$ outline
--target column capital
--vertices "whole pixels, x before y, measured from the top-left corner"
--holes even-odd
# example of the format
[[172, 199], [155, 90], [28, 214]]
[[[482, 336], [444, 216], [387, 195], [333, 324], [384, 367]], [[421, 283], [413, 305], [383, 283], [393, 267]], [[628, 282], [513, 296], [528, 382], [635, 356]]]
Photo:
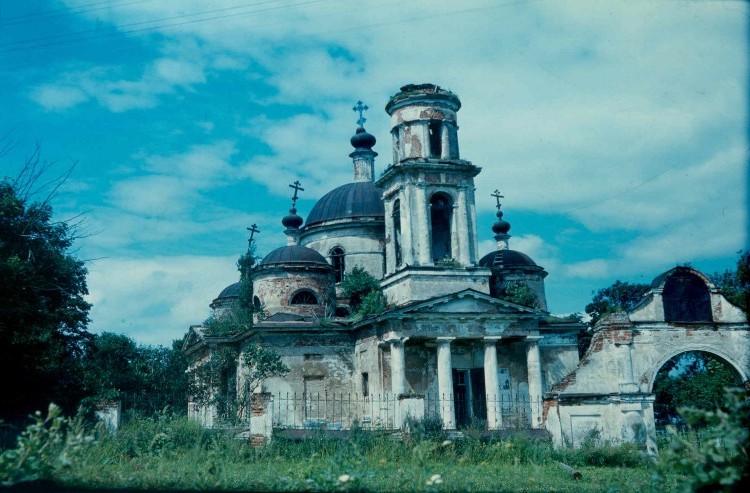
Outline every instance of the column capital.
[[485, 344], [494, 344], [501, 340], [504, 337], [500, 336], [484, 336], [482, 339]]
[[543, 339], [543, 336], [526, 336], [525, 341], [526, 342], [529, 344], [536, 344], [541, 340]]
[[439, 336], [441, 337], [436, 337], [436, 340], [439, 342], [445, 342], [449, 343], [455, 340], [456, 338], [457, 337], [449, 336]]

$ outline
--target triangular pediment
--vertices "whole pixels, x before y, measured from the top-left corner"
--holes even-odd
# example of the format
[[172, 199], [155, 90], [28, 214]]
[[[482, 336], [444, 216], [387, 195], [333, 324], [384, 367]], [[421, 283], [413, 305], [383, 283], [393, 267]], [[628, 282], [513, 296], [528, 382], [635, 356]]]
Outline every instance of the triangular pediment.
[[188, 331], [183, 342], [182, 349], [186, 350], [192, 346], [204, 340], [204, 331], [203, 327], [199, 326], [191, 326]]
[[498, 299], [471, 289], [467, 289], [459, 292], [441, 296], [422, 301], [418, 301], [405, 306], [393, 309], [390, 313], [395, 315], [432, 314], [436, 313], [465, 314], [492, 314], [526, 316], [547, 316], [545, 312]]

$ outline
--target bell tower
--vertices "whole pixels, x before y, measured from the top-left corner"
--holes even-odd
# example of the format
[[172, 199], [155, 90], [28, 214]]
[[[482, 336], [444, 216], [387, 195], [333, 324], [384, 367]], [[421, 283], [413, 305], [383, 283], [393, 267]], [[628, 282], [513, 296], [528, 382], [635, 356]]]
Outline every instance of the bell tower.
[[459, 156], [457, 113], [461, 106], [459, 98], [453, 93], [433, 84], [404, 85], [389, 101], [385, 108], [390, 117], [393, 146], [393, 162], [375, 184], [384, 191], [386, 239], [385, 277], [382, 285], [389, 302], [398, 304], [409, 299], [421, 299], [457, 291], [470, 287], [482, 292], [488, 292], [489, 271], [477, 267], [478, 248], [473, 178], [482, 170]]

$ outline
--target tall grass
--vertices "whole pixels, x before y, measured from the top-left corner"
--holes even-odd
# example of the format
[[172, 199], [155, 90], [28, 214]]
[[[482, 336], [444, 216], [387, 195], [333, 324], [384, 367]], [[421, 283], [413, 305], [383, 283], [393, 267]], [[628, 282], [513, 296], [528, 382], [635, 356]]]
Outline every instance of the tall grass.
[[[255, 448], [228, 433], [203, 429], [197, 424], [184, 418], [161, 415], [151, 419], [134, 419], [112, 436], [100, 430], [97, 439], [79, 451], [75, 466], [55, 470], [52, 479], [61, 485], [71, 488], [194, 489], [301, 491], [361, 490], [366, 491], [604, 491], [675, 491], [676, 479], [670, 476], [656, 485], [653, 480], [655, 467], [633, 457], [640, 457], [633, 449], [594, 445], [587, 451], [555, 451], [549, 441], [525, 434], [519, 434], [507, 439], [467, 431], [463, 439], [448, 439], [435, 429], [427, 436], [419, 431], [404, 435], [354, 430], [344, 438], [333, 438], [322, 431], [308, 438], [297, 440], [276, 436], [265, 447]], [[584, 471], [584, 479], [576, 482], [558, 466], [557, 461], [567, 462]]]

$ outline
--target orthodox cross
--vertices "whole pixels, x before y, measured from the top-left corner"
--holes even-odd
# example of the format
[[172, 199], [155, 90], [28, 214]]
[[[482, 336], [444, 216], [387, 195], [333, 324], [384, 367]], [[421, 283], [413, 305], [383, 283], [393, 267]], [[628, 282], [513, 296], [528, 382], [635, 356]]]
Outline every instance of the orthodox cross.
[[500, 198], [504, 198], [504, 196], [499, 193], [501, 192], [497, 189], [490, 195], [494, 197], [495, 197], [497, 202], [497, 204], [496, 206], [498, 209], [499, 210], [501, 206], [500, 202]]
[[294, 194], [292, 200], [292, 208], [296, 208], [296, 202], [298, 199], [298, 191], [304, 191], [304, 188], [302, 188], [300, 183], [297, 179], [294, 183], [289, 185], [289, 187], [295, 189]]
[[366, 121], [366, 117], [365, 119], [362, 113], [370, 108], [360, 100], [359, 100], [355, 106], [353, 107], [353, 111], [358, 112], [359, 116], [357, 123], [360, 127], [364, 127], [363, 126]]
[[253, 237], [255, 233], [259, 233], [261, 231], [257, 228], [257, 224], [252, 224], [251, 227], [245, 228], [250, 231], [250, 236], [248, 240], [248, 249], [250, 248], [253, 241]]

